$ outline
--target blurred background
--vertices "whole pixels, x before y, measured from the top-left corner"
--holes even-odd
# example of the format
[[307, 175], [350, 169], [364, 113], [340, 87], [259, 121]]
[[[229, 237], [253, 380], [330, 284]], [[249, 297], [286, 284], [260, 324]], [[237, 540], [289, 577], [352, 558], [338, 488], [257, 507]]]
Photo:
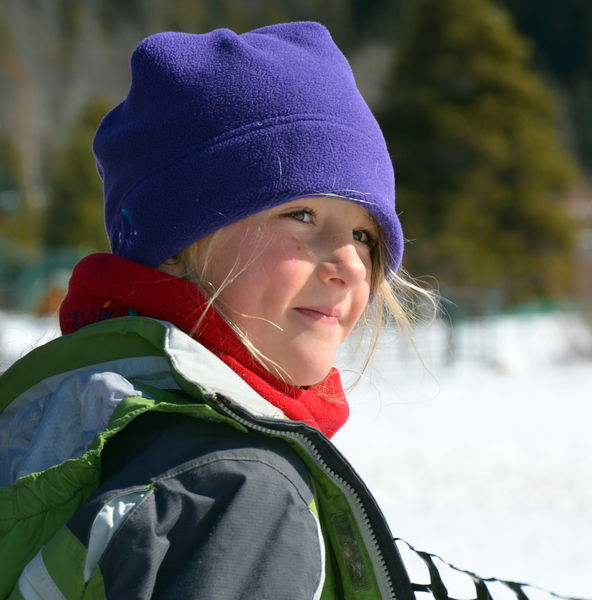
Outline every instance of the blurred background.
[[349, 58], [359, 84], [385, 131], [397, 174], [397, 204], [408, 240], [404, 267], [415, 276], [432, 276], [449, 302], [452, 315], [507, 309], [526, 302], [586, 304], [592, 297], [592, 6], [588, 0], [201, 0], [84, 0], [1, 0], [0, 13], [0, 309], [43, 314], [55, 311], [72, 263], [88, 252], [107, 249], [102, 222], [101, 188], [90, 149], [92, 137], [102, 115], [125, 96], [129, 84], [128, 55], [144, 36], [166, 29], [199, 32], [222, 26], [242, 31], [278, 21], [313, 19], [325, 23]]
[[315, 20], [326, 24], [350, 61], [359, 85], [385, 132], [397, 175], [397, 206], [408, 240], [404, 261], [405, 270], [441, 291], [442, 318], [415, 330], [424, 365], [395, 337], [385, 336], [374, 370], [352, 395], [352, 409], [360, 424], [336, 439], [371, 483], [396, 528], [410, 541], [483, 573], [537, 582], [565, 593], [592, 597], [592, 444], [589, 433], [592, 379], [592, 6], [588, 0], [157, 0], [0, 0], [0, 372], [31, 347], [57, 334], [55, 316], [73, 264], [88, 252], [108, 250], [103, 227], [101, 188], [90, 145], [101, 116], [124, 97], [129, 86], [129, 54], [143, 37], [165, 29], [200, 33], [220, 26], [242, 31], [286, 20]]

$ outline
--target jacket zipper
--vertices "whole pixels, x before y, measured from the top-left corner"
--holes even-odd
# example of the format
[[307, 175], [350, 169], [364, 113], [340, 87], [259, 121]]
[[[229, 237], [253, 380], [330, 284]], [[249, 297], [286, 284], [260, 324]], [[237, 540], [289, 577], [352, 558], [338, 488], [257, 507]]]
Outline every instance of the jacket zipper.
[[[378, 541], [364, 505], [364, 501], [354, 487], [332, 469], [323, 457], [320, 451], [304, 432], [285, 431], [262, 425], [251, 419], [246, 418], [238, 414], [220, 397], [216, 396], [216, 405], [226, 414], [234, 419], [239, 423], [253, 430], [264, 434], [294, 439], [308, 454], [322, 471], [334, 481], [345, 495], [352, 509], [352, 513], [357, 522], [367, 547], [372, 562], [375, 568], [375, 574], [381, 593], [388, 593], [383, 598], [387, 599], [398, 600], [395, 592], [391, 575], [388, 570], [383, 552]], [[393, 552], [397, 552], [393, 541]]]

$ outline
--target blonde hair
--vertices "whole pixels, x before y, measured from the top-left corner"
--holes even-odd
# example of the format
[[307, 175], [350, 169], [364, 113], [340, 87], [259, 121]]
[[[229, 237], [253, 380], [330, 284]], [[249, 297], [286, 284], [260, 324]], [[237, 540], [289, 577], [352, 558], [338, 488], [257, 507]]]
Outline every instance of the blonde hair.
[[384, 327], [394, 323], [411, 345], [419, 359], [423, 363], [413, 335], [413, 324], [424, 317], [425, 312], [435, 316], [438, 309], [437, 296], [434, 291], [426, 289], [418, 280], [414, 280], [402, 267], [395, 271], [390, 266], [392, 262], [380, 227], [378, 227], [378, 238], [372, 258], [373, 267], [372, 278], [372, 294], [371, 299], [358, 324], [364, 327], [371, 333], [367, 350], [361, 367], [354, 382], [351, 387], [355, 386], [359, 381], [368, 367], [377, 349], [380, 335]]
[[[431, 307], [431, 313], [436, 314], [436, 298], [434, 292], [425, 289], [416, 281], [409, 277], [403, 269], [396, 271], [389, 267], [392, 262], [380, 227], [377, 226], [378, 238], [371, 251], [372, 265], [371, 288], [371, 299], [357, 325], [370, 332], [367, 350], [353, 386], [360, 380], [376, 352], [381, 331], [386, 326], [394, 322], [419, 355], [413, 337], [413, 324], [423, 312], [422, 309], [426, 304]], [[289, 374], [270, 358], [258, 350], [246, 333], [234, 322], [224, 304], [219, 297], [223, 290], [251, 264], [255, 257], [250, 257], [246, 264], [239, 266], [239, 256], [221, 284], [216, 289], [209, 279], [208, 274], [213, 250], [222, 228], [185, 248], [173, 260], [180, 265], [184, 278], [196, 285], [208, 299], [206, 309], [194, 327], [194, 332], [198, 331], [208, 309], [214, 308], [231, 328], [256, 361], [282, 381], [289, 379]]]

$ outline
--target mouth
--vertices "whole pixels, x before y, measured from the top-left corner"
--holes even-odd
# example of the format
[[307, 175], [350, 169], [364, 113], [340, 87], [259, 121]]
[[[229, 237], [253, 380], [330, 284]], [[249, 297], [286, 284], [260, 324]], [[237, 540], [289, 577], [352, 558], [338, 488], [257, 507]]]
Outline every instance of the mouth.
[[314, 321], [329, 324], [337, 324], [341, 315], [340, 311], [338, 309], [329, 307], [298, 307], [294, 309], [303, 316]]

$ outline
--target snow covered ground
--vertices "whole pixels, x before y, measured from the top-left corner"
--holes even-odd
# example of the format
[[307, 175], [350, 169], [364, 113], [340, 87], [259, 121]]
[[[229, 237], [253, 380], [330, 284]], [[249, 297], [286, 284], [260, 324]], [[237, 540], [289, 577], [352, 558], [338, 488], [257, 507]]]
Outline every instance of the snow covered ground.
[[45, 317], [41, 318], [30, 315], [0, 312], [0, 373], [6, 370], [12, 363], [35, 347], [44, 343], [59, 335], [59, 327], [56, 319], [52, 317]]
[[[480, 574], [533, 583], [562, 594], [592, 599], [592, 342], [590, 329], [582, 321], [559, 313], [541, 316], [507, 317], [461, 325], [453, 335], [439, 322], [417, 331], [417, 341], [428, 368], [424, 366], [387, 331], [370, 371], [349, 396], [353, 416], [334, 441], [356, 467], [378, 499], [395, 534], [420, 549], [440, 554], [447, 561]], [[24, 352], [57, 334], [56, 322], [0, 313], [0, 372]], [[340, 360], [346, 365], [354, 365], [346, 351]], [[452, 346], [456, 352], [452, 361], [445, 350]]]
[[439, 322], [418, 333], [418, 345], [429, 361], [429, 370], [399, 350], [401, 343], [386, 335], [370, 373], [349, 395], [352, 417], [334, 441], [359, 471], [378, 500], [395, 534], [418, 548], [441, 555], [447, 561], [481, 575], [532, 583], [562, 594], [592, 598], [592, 370], [590, 329], [579, 319], [557, 314], [533, 317], [509, 317], [463, 326], [456, 334], [457, 361], [447, 367], [443, 349], [447, 339], [446, 328]]

